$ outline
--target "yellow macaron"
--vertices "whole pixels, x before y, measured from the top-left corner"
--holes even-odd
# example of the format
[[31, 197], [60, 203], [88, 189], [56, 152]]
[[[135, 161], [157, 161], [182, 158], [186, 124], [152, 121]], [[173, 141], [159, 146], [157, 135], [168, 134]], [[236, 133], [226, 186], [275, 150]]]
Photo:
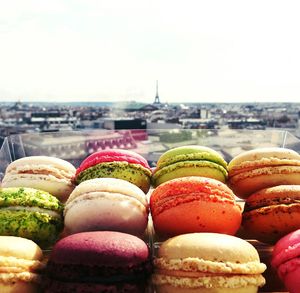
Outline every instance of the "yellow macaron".
[[161, 244], [154, 262], [155, 269], [153, 277], [153, 282], [158, 293], [165, 293], [169, 292], [176, 293], [191, 292], [204, 293], [238, 293], [244, 293], [257, 292], [258, 287], [263, 286], [265, 281], [262, 275], [266, 268], [264, 264], [260, 262], [259, 255], [255, 248], [251, 244], [244, 240], [230, 235], [215, 233], [193, 233], [189, 234], [183, 234], [169, 239]]
[[26, 293], [40, 292], [39, 284], [41, 283], [40, 271], [44, 268], [44, 264], [42, 261], [43, 257], [43, 253], [39, 246], [31, 240], [19, 237], [9, 236], [0, 236], [0, 292], [5, 293], [15, 293], [19, 292]]

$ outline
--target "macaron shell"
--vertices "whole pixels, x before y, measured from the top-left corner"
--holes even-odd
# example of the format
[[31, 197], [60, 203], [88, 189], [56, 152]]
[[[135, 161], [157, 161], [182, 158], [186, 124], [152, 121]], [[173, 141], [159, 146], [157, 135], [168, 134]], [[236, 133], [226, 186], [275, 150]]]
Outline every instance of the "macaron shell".
[[247, 162], [251, 164], [251, 162], [255, 162], [255, 164], [261, 165], [261, 162], [264, 162], [264, 166], [271, 164], [273, 165], [272, 162], [277, 162], [283, 160], [283, 161], [287, 160], [292, 161], [297, 160], [295, 161], [300, 161], [300, 155], [295, 151], [290, 149], [284, 148], [275, 147], [273, 148], [261, 148], [255, 149], [248, 151], [243, 152], [238, 155], [231, 160], [228, 165], [228, 169], [230, 173], [235, 168]]
[[182, 287], [176, 286], [169, 284], [166, 284], [162, 285], [156, 285], [155, 287], [156, 293], [255, 293], [259, 292], [257, 286], [250, 286], [235, 288], [191, 288], [187, 286], [186, 287]]
[[[217, 262], [224, 264], [230, 264], [232, 263], [243, 269], [239, 272], [245, 272], [245, 266], [249, 274], [256, 274], [264, 271], [266, 267], [260, 263], [259, 255], [255, 247], [245, 240], [231, 235], [215, 233], [191, 233], [189, 234], [183, 234], [169, 239], [162, 243], [159, 249], [157, 256], [167, 260], [178, 259], [182, 260], [185, 259], [194, 258], [216, 263]], [[228, 273], [228, 267], [224, 272]], [[234, 272], [238, 272], [236, 268]], [[223, 271], [219, 271], [220, 274]]]
[[5, 210], [1, 209], [0, 212], [0, 223], [6, 223], [0, 226], [0, 235], [15, 236], [27, 238], [32, 240], [38, 244], [42, 247], [45, 248], [52, 244], [57, 238], [62, 229], [62, 219], [58, 217], [53, 217], [46, 213], [22, 210]]
[[6, 170], [8, 172], [12, 171], [12, 170], [20, 168], [24, 168], [26, 166], [30, 166], [31, 168], [38, 169], [42, 166], [50, 168], [54, 168], [58, 171], [64, 171], [73, 175], [75, 174], [76, 170], [76, 169], [72, 164], [67, 161], [63, 160], [59, 158], [47, 156], [27, 156], [29, 157], [24, 157], [16, 160], [9, 164], [9, 165]]
[[272, 266], [276, 268], [277, 267], [281, 264], [288, 261], [288, 260], [296, 258], [300, 256], [300, 229], [299, 229], [290, 233], [279, 240], [276, 244], [273, 249], [272, 258]]
[[227, 171], [223, 167], [212, 162], [204, 161], [182, 161], [184, 162], [179, 162], [165, 167], [155, 172], [152, 177], [152, 181], [154, 186], [158, 186], [163, 183], [173, 179], [178, 178], [189, 176], [201, 176], [218, 180], [225, 183], [227, 176]]
[[250, 195], [254, 193], [259, 190], [269, 187], [280, 185], [300, 185], [300, 167], [294, 166], [280, 166], [276, 167], [268, 167], [255, 170], [243, 173], [229, 178], [229, 185], [238, 197], [246, 199]]
[[[300, 264], [298, 263], [297, 267], [294, 269], [285, 274], [283, 278], [283, 281], [287, 290], [291, 293], [299, 293], [300, 283]], [[280, 271], [280, 266], [279, 268], [279, 273]]]
[[67, 233], [71, 234], [86, 231], [105, 230], [120, 231], [140, 236], [144, 233], [148, 222], [148, 209], [136, 199], [122, 194], [103, 192], [93, 192], [75, 199], [73, 203], [69, 204], [65, 214], [65, 226]]
[[12, 257], [18, 259], [18, 258], [28, 260], [38, 261], [42, 259], [43, 255], [42, 251], [38, 245], [31, 240], [25, 238], [10, 236], [0, 236], [0, 256], [3, 257]]
[[53, 248], [49, 260], [54, 263], [69, 265], [76, 264], [89, 266], [122, 267], [129, 268], [143, 263], [149, 260], [149, 249], [144, 241], [135, 236], [120, 232], [106, 231], [95, 231], [93, 232], [86, 232], [74, 234], [66, 237], [58, 241]]
[[300, 202], [299, 204], [281, 205], [267, 207], [263, 207], [243, 214], [243, 218], [242, 225], [245, 231], [246, 231], [245, 235], [251, 239], [255, 239], [259, 240], [263, 242], [274, 244], [278, 240], [285, 235], [299, 228], [300, 226]]
[[[192, 202], [184, 203], [177, 203], [179, 204], [164, 211], [153, 218], [154, 227], [157, 234], [167, 237], [182, 234], [196, 232], [212, 232], [230, 234], [232, 235], [236, 233], [241, 224], [241, 210], [239, 207], [229, 203], [223, 202], [211, 202], [195, 197], [188, 199]], [[178, 222], [174, 226], [174, 221]], [[223, 221], [219, 221], [221, 217]]]
[[127, 282], [115, 284], [105, 284], [95, 283], [81, 282], [83, 283], [75, 282], [64, 282], [56, 280], [52, 280], [47, 283], [47, 287], [44, 288], [44, 293], [87, 293], [110, 292], [116, 292], [116, 293], [120, 292], [133, 293], [141, 293], [145, 292], [146, 284], [142, 281], [134, 283], [135, 282], [129, 283]]
[[70, 194], [73, 190], [75, 186], [68, 180], [62, 179], [58, 179], [52, 176], [40, 174], [17, 174], [11, 175], [6, 177], [6, 179], [2, 181], [1, 188], [12, 187], [27, 187], [46, 191], [55, 196], [62, 202], [65, 202]]
[[67, 201], [66, 206], [78, 197], [88, 193], [96, 192], [100, 192], [117, 193], [129, 196], [135, 198], [143, 204], [143, 205], [148, 206], [146, 199], [145, 194], [140, 188], [133, 184], [125, 180], [114, 178], [97, 178], [93, 179], [87, 180], [79, 184], [74, 190]]
[[0, 278], [0, 292], [3, 293], [40, 293], [41, 291], [41, 287], [39, 284], [21, 281], [17, 281], [10, 283], [3, 283]]

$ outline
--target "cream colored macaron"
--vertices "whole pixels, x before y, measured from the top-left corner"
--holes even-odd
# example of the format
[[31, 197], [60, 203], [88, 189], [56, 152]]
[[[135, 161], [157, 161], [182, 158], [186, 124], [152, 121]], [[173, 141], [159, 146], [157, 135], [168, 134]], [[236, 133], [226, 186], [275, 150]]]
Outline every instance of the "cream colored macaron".
[[266, 266], [260, 262], [258, 253], [254, 247], [244, 240], [230, 235], [214, 233], [192, 233], [177, 236], [169, 239], [161, 244], [156, 257], [154, 261], [155, 269], [153, 277], [153, 283], [155, 284], [156, 292], [189, 292], [226, 293], [230, 292], [235, 293], [251, 293], [257, 292], [258, 287], [264, 285], [265, 281], [261, 274], [265, 271]]
[[238, 197], [242, 198], [246, 198], [253, 193], [264, 188], [280, 185], [300, 185], [300, 156], [297, 152], [290, 149], [282, 148], [261, 148], [243, 152], [231, 160], [228, 165], [228, 174], [229, 178], [228, 183]]
[[41, 281], [40, 272], [45, 266], [42, 261], [43, 257], [42, 251], [37, 244], [30, 240], [24, 238], [11, 236], [0, 236], [0, 292], [5, 293], [14, 293], [18, 292], [27, 293], [40, 292], [40, 286]]
[[87, 231], [104, 230], [110, 230], [124, 232], [140, 236], [146, 229], [148, 221], [148, 213], [149, 209], [145, 194], [139, 187], [123, 179], [109, 178], [98, 178], [84, 181], [77, 186], [72, 193], [66, 203], [64, 212], [66, 233], [70, 234]]
[[63, 202], [66, 200], [74, 188], [74, 185], [72, 181], [75, 175], [76, 169], [72, 164], [64, 160], [58, 158], [46, 156], [31, 156], [25, 157], [12, 162], [7, 168], [2, 183], [2, 187], [29, 187], [46, 191], [55, 196]]

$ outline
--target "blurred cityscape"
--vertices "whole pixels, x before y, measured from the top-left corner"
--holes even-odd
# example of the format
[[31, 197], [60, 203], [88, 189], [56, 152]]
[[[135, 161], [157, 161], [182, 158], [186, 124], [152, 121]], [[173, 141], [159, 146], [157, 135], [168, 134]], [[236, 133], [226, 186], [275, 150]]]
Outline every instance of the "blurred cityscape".
[[209, 146], [222, 153], [227, 161], [244, 150], [252, 149], [256, 147], [283, 146], [288, 147], [300, 152], [300, 103], [218, 103], [184, 104], [174, 103], [170, 104], [161, 102], [157, 92], [153, 103], [147, 104], [132, 102], [111, 103], [107, 102], [87, 103], [58, 103], [0, 102], [0, 148], [6, 136], [7, 149], [2, 147], [1, 160], [2, 171], [10, 160], [29, 155], [47, 155], [56, 156], [72, 162], [76, 167], [88, 155], [98, 150], [108, 148], [116, 148], [133, 149], [147, 158], [149, 162], [155, 164], [161, 153], [172, 147], [189, 144], [197, 144]]
[[173, 104], [161, 103], [157, 94], [153, 103], [145, 104], [134, 102], [112, 103], [55, 103], [31, 103], [18, 101], [14, 103], [0, 103], [0, 136], [5, 137], [14, 134], [41, 132], [51, 132], [71, 130], [116, 129], [138, 129], [142, 130], [165, 129], [211, 129], [212, 131], [225, 128], [232, 129], [249, 129], [253, 130], [276, 129], [284, 129], [299, 137], [300, 133], [300, 103], [278, 103], [234, 104], [230, 103], [198, 104]]

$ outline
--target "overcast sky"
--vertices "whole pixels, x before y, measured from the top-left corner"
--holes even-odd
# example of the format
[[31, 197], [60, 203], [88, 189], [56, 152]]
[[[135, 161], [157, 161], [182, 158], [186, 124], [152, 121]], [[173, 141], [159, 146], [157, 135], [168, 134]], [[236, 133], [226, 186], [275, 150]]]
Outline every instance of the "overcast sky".
[[159, 80], [159, 95], [162, 102], [238, 102], [279, 101], [300, 102], [300, 1], [254, 0], [250, 1], [236, 0], [205, 0], [184, 0], [180, 1], [172, 0], [69, 0], [0, 0], [0, 100], [43, 101], [107, 101], [134, 100], [140, 102], [154, 102], [156, 81]]

